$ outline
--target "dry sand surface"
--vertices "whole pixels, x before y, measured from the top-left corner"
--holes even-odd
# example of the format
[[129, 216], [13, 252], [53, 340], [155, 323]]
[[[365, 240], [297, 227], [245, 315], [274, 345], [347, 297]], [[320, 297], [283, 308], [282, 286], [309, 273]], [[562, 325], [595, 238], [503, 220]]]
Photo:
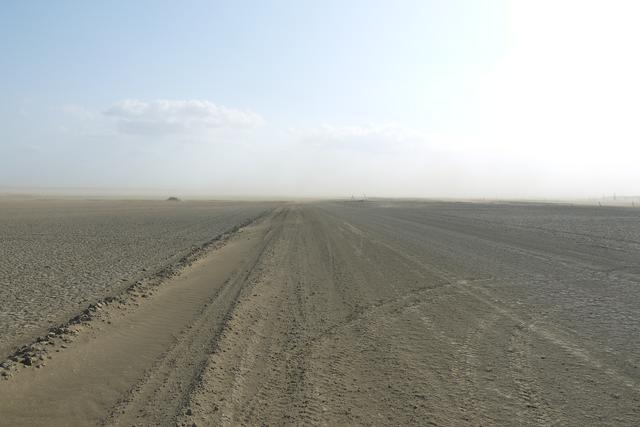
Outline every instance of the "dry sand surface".
[[[259, 220], [212, 245], [210, 249], [185, 263], [181, 274], [164, 281], [144, 283], [91, 310], [91, 321], [79, 321], [22, 353], [6, 372], [5, 381], [0, 381], [0, 425], [251, 425], [314, 424], [337, 425], [636, 425], [640, 423], [640, 209], [530, 204], [499, 204], [374, 201], [283, 204]], [[22, 366], [27, 356], [31, 366]]]
[[117, 292], [137, 281], [151, 276], [174, 263], [195, 248], [240, 224], [261, 214], [269, 206], [263, 203], [134, 201], [62, 199], [54, 200], [25, 199], [4, 197], [0, 199], [0, 348], [0, 358], [5, 357], [19, 344], [44, 333], [50, 327], [56, 325], [100, 298]]

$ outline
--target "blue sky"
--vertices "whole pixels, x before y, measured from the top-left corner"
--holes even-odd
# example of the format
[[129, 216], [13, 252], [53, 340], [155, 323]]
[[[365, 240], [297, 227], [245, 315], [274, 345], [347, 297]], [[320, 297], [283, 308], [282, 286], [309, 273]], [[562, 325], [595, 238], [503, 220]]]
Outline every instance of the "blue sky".
[[26, 102], [30, 99], [95, 106], [126, 98], [211, 99], [218, 103], [266, 111], [277, 120], [389, 120], [410, 118], [417, 123], [430, 118], [414, 107], [424, 98], [448, 98], [451, 91], [463, 90], [450, 78], [450, 74], [471, 75], [490, 66], [505, 53], [506, 20], [500, 7], [487, 8], [478, 2], [430, 4], [422, 1], [393, 3], [369, 1], [353, 2], [207, 2], [181, 4], [174, 2], [63, 2], [15, 3], [5, 15], [7, 23], [2, 28], [3, 49], [2, 66], [6, 73], [2, 80], [2, 90], [14, 100]]
[[[379, 195], [475, 197], [580, 197], [635, 190], [628, 182], [636, 178], [625, 161], [602, 169], [599, 177], [590, 172], [602, 158], [604, 146], [637, 155], [631, 144], [638, 132], [633, 126], [633, 97], [639, 93], [633, 75], [639, 64], [632, 51], [636, 8], [632, 2], [559, 2], [532, 3], [489, 1], [364, 1], [138, 2], [15, 2], [4, 7], [0, 29], [0, 147], [5, 154], [0, 161], [0, 185], [179, 189], [186, 193], [220, 195], [340, 195], [365, 192]], [[579, 99], [587, 86], [598, 98]], [[615, 90], [607, 89], [615, 78]]]

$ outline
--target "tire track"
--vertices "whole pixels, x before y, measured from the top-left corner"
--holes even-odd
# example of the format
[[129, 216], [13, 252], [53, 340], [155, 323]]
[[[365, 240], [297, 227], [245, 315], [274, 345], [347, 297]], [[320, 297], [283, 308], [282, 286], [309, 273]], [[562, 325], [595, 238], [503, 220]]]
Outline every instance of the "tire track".
[[272, 219], [271, 226], [262, 242], [243, 268], [232, 278], [213, 296], [209, 300], [200, 316], [182, 332], [176, 342], [148, 372], [145, 377], [112, 412], [104, 424], [134, 425], [142, 422], [147, 425], [173, 425], [183, 410], [201, 375], [210, 354], [215, 351], [223, 330], [232, 317], [241, 293], [251, 286], [249, 279], [267, 249], [282, 231], [283, 212], [279, 212]]

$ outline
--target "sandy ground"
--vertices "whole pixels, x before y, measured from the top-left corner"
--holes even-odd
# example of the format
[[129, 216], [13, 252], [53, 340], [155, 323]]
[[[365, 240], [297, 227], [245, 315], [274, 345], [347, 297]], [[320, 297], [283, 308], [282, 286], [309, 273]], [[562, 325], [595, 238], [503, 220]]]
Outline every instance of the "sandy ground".
[[0, 340], [0, 358], [6, 357], [16, 346], [45, 333], [49, 327], [59, 324], [98, 299], [117, 292], [135, 282], [152, 276], [202, 244], [263, 212], [270, 205], [263, 203], [219, 202], [184, 202], [174, 203], [162, 201], [55, 199], [2, 197], [0, 201]]
[[0, 425], [43, 425], [96, 424], [119, 425], [355, 424], [488, 425], [637, 425], [640, 421], [640, 295], [637, 290], [640, 279], [640, 212], [631, 209], [511, 204], [499, 205], [378, 201], [284, 205], [259, 222], [245, 228], [165, 283], [138, 291], [97, 310], [92, 321], [76, 326], [70, 339], [55, 338], [41, 368], [12, 365], [9, 378], [0, 382]]

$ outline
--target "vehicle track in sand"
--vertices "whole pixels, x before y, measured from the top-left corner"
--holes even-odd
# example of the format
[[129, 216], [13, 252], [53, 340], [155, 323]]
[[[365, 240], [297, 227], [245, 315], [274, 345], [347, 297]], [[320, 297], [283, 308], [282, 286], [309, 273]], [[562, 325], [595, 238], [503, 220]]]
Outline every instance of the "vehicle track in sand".
[[[191, 401], [190, 414], [181, 419], [186, 424], [264, 424], [301, 423], [342, 424], [418, 423], [455, 424], [501, 424], [513, 422], [526, 425], [570, 424], [608, 420], [612, 422], [637, 420], [635, 379], [615, 368], [615, 362], [599, 359], [591, 353], [602, 353], [595, 343], [581, 340], [562, 325], [554, 325], [520, 300], [508, 301], [502, 293], [492, 291], [500, 279], [474, 271], [458, 272], [434, 256], [434, 263], [371, 228], [359, 226], [316, 206], [304, 206], [290, 211], [284, 232], [264, 268], [263, 280], [254, 289], [268, 288], [283, 295], [269, 301], [261, 300], [259, 292], [242, 300], [221, 346], [231, 351], [214, 354]], [[248, 309], [262, 320], [258, 332], [245, 334]], [[565, 264], [571, 260], [543, 256], [544, 262]], [[519, 256], [523, 251], [509, 243], [501, 248]], [[576, 388], [569, 388], [559, 380], [566, 374]], [[567, 270], [568, 274], [582, 267], [581, 260]], [[225, 383], [233, 383], [234, 393], [227, 395]], [[599, 399], [617, 403], [612, 408], [601, 404]], [[597, 392], [590, 383], [605, 387]]]
[[[237, 234], [224, 248], [211, 253], [170, 283], [164, 285], [140, 308], [82, 339], [61, 354], [54, 384], [64, 384], [64, 368], [88, 376], [86, 368], [96, 361], [76, 357], [94, 348], [114, 352], [110, 376], [126, 378], [128, 386], [112, 386], [111, 401], [80, 399], [87, 420], [114, 425], [382, 425], [633, 425], [639, 422], [640, 381], [634, 349], [634, 316], [638, 309], [633, 291], [634, 272], [605, 282], [601, 272], [627, 262], [608, 252], [602, 257], [566, 232], [546, 241], [537, 227], [516, 226], [517, 239], [507, 232], [491, 235], [495, 223], [435, 213], [431, 223], [428, 203], [418, 216], [400, 202], [395, 209], [344, 203], [287, 204], [267, 218]], [[52, 386], [46, 376], [46, 370], [28, 370], [10, 379], [19, 400], [41, 386]], [[120, 342], [139, 350], [142, 360], [134, 359], [132, 373], [127, 374], [128, 358], [117, 358], [124, 349], [111, 344]], [[150, 334], [150, 342], [134, 343], [131, 338], [119, 340], [131, 326], [133, 338]], [[61, 409], [53, 412], [60, 425], [69, 420]], [[176, 304], [183, 317], [163, 312]], [[189, 290], [194, 296], [181, 302], [174, 300]], [[75, 397], [83, 383], [67, 386]], [[33, 383], [16, 387], [22, 377]], [[571, 249], [556, 257], [559, 247]], [[606, 342], [609, 329], [616, 340]], [[180, 327], [167, 319], [181, 319]], [[606, 292], [605, 285], [619, 293]], [[141, 350], [152, 344], [156, 350]], [[0, 403], [4, 391], [0, 382]]]
[[275, 237], [281, 232], [280, 216], [276, 215], [270, 222], [270, 227], [265, 233], [263, 239], [245, 260], [242, 269], [226, 280], [222, 287], [209, 297], [201, 312], [193, 322], [178, 336], [176, 341], [167, 352], [162, 355], [147, 372], [143, 378], [116, 407], [105, 421], [106, 424], [132, 425], [139, 423], [141, 419], [146, 424], [153, 425], [170, 424], [174, 422], [194, 387], [210, 354], [215, 351], [219, 339], [238, 301], [239, 295], [251, 287], [251, 277], [258, 262]]

